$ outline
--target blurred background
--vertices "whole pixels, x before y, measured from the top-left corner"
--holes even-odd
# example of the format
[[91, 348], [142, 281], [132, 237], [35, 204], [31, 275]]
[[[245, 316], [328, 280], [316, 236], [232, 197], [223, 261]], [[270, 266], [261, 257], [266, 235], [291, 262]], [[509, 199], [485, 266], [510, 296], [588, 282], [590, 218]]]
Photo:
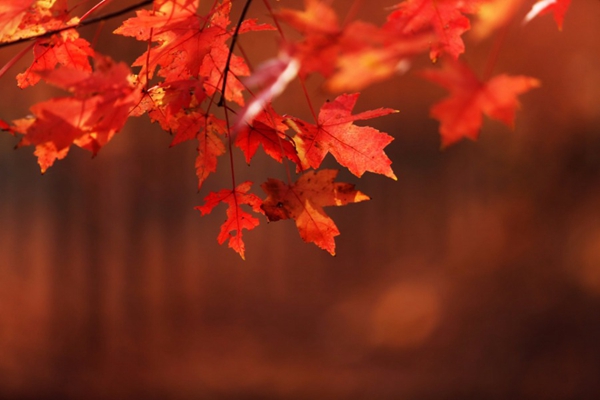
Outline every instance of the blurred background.
[[[523, 96], [514, 132], [497, 122], [486, 120], [479, 142], [463, 142], [440, 152], [437, 122], [428, 118], [428, 107], [445, 93], [411, 73], [363, 91], [356, 112], [383, 106], [399, 109], [401, 113], [368, 122], [396, 139], [387, 149], [399, 181], [368, 174], [360, 180], [342, 171], [339, 180], [356, 183], [373, 201], [327, 210], [340, 227], [336, 258], [301, 240], [291, 220], [266, 224], [246, 234], [246, 261], [215, 240], [226, 211], [220, 207], [204, 218], [194, 209], [209, 192], [230, 186], [228, 159], [223, 157], [218, 171], [198, 193], [194, 168], [195, 146], [191, 142], [169, 149], [170, 137], [144, 118], [133, 119], [93, 160], [88, 152], [74, 148], [42, 177], [30, 147], [13, 151], [17, 138], [0, 133], [0, 399], [283, 399], [506, 399], [580, 399], [600, 397], [600, 109], [600, 3], [584, 0], [572, 3], [561, 33], [548, 15], [522, 28], [516, 25], [509, 31], [494, 72], [538, 76], [543, 86]], [[30, 105], [57, 93], [46, 86], [19, 91], [13, 78], [31, 60], [26, 58], [1, 78], [0, 119], [9, 120], [25, 116]], [[96, 49], [118, 60], [131, 61], [143, 50], [133, 39], [110, 38], [118, 20], [105, 24]], [[259, 182], [285, 174], [280, 164], [260, 156], [247, 168], [237, 150], [236, 178]], [[276, 43], [270, 33], [254, 33], [240, 39], [254, 63], [275, 53]], [[276, 110], [309, 119], [308, 107], [295, 85], [275, 104]], [[490, 39], [478, 42], [468, 39], [466, 61], [481, 72], [494, 42]], [[381, 23], [382, 8], [395, 2], [377, 0], [362, 8], [361, 17]], [[310, 89], [317, 107], [328, 97], [314, 80]], [[19, 51], [19, 47], [0, 50], [2, 66]], [[259, 1], [251, 13], [264, 19], [266, 12]], [[95, 26], [84, 32], [90, 39], [97, 32]], [[284, 4], [298, 8], [300, 0]]]

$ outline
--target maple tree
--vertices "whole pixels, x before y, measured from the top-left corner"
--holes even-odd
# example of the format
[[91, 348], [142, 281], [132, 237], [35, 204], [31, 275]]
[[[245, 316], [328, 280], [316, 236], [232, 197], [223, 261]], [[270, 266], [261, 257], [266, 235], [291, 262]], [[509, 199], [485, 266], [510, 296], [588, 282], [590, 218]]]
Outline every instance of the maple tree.
[[[197, 209], [205, 216], [221, 203], [227, 205], [226, 219], [217, 238], [220, 244], [225, 242], [243, 258], [246, 254], [242, 232], [259, 226], [261, 214], [270, 221], [293, 219], [302, 238], [335, 255], [335, 238], [340, 231], [322, 208], [366, 201], [370, 198], [348, 183], [336, 182], [337, 170], [318, 170], [328, 153], [358, 178], [368, 171], [396, 179], [384, 149], [394, 137], [357, 122], [387, 115], [396, 111], [386, 107], [352, 114], [361, 89], [410, 69], [414, 59], [424, 54], [434, 65], [419, 72], [422, 77], [447, 89], [450, 96], [431, 106], [431, 116], [440, 121], [441, 146], [478, 137], [484, 114], [512, 127], [519, 104], [518, 96], [541, 84], [535, 77], [499, 75], [490, 78], [489, 68], [481, 79], [460, 57], [466, 51], [462, 36], [471, 29], [479, 39], [500, 32], [518, 18], [525, 23], [538, 16], [551, 12], [560, 30], [571, 0], [399, 0], [394, 7], [380, 10], [386, 21], [379, 25], [356, 19], [358, 2], [353, 2], [342, 23], [330, 0], [304, 0], [303, 9], [283, 8], [276, 10], [270, 0], [261, 0], [271, 20], [245, 19], [253, 0], [205, 0], [211, 4], [208, 12], [200, 12], [200, 0], [147, 0], [102, 16], [101, 9], [111, 1], [102, 0], [88, 8], [62, 0], [0, 0], [0, 48], [23, 42], [29, 44], [0, 70], [3, 80], [16, 61], [33, 53], [29, 67], [16, 75], [16, 83], [22, 90], [43, 81], [69, 93], [31, 106], [32, 116], [18, 119], [0, 119], [0, 129], [20, 138], [17, 147], [33, 146], [42, 173], [68, 154], [72, 144], [95, 154], [121, 130], [129, 118], [146, 115], [172, 135], [172, 145], [196, 140], [198, 153], [195, 162], [199, 190], [217, 167], [219, 156], [230, 155], [232, 187], [208, 194]], [[110, 18], [122, 18], [120, 26], [112, 34], [143, 42], [147, 49], [129, 65], [97, 52], [87, 39], [80, 36], [77, 29]], [[315, 121], [306, 121], [277, 110], [276, 100], [293, 80], [304, 82], [316, 73], [324, 79], [323, 87], [337, 96], [316, 111], [305, 89], [306, 101]], [[251, 192], [252, 182], [237, 184], [233, 167], [233, 147], [237, 147], [249, 164], [260, 147], [287, 171], [287, 182], [269, 178], [261, 186], [265, 199]], [[236, 45], [237, 37], [259, 31], [272, 31], [279, 39], [279, 53], [252, 70]], [[240, 7], [241, 18], [235, 24], [230, 17], [233, 7]], [[282, 24], [295, 31], [294, 40], [284, 33]], [[530, 10], [523, 18], [518, 12], [523, 9]], [[135, 16], [124, 16], [134, 10]]]

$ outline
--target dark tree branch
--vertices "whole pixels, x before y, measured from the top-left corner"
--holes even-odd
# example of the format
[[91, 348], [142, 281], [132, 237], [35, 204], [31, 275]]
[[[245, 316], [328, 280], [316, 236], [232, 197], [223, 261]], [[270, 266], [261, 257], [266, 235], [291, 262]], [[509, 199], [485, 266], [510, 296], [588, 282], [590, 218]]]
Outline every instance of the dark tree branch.
[[224, 106], [225, 100], [225, 94], [228, 75], [230, 71], [230, 65], [233, 52], [241, 26], [246, 15], [252, 0], [247, 0], [242, 11], [238, 22], [235, 30], [232, 37], [232, 41], [230, 47], [228, 55], [223, 73], [223, 80], [220, 101], [216, 104], [220, 107]]

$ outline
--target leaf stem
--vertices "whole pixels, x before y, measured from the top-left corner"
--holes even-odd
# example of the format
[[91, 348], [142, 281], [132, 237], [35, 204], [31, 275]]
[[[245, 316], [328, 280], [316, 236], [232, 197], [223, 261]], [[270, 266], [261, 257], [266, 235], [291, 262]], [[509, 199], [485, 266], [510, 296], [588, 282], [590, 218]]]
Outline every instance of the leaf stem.
[[227, 134], [227, 139], [229, 151], [229, 156], [231, 172], [232, 180], [233, 191], [235, 192], [236, 186], [235, 172], [233, 154], [233, 143], [230, 132], [231, 132], [228, 112], [228, 108], [226, 106], [224, 109], [224, 114], [227, 127], [227, 132], [229, 132], [228, 136]]
[[314, 118], [315, 124], [318, 124], [318, 118], [313, 106], [305, 83], [305, 79], [301, 76], [300, 75], [299, 79], [304, 94], [308, 104], [311, 114]]
[[110, 0], [100, 0], [100, 2], [98, 3], [89, 10], [80, 18], [80, 22], [84, 21], [90, 15], [107, 4], [109, 3], [106, 3], [112, 1]]
[[509, 24], [506, 24], [499, 33], [496, 37], [486, 63], [482, 78], [483, 81], [487, 81], [491, 76], [498, 59], [502, 45], [504, 44], [509, 28]]
[[272, 18], [277, 29], [280, 34], [285, 43], [285, 38], [284, 33], [280, 25], [278, 20], [275, 15], [271, 6], [268, 0], [263, 0], [264, 4]]
[[146, 68], [145, 75], [146, 79], [145, 86], [147, 92], [149, 88], [150, 74], [149, 66], [150, 62], [150, 54], [152, 45], [153, 31], [153, 26], [150, 30], [148, 41], [148, 47], [146, 61]]

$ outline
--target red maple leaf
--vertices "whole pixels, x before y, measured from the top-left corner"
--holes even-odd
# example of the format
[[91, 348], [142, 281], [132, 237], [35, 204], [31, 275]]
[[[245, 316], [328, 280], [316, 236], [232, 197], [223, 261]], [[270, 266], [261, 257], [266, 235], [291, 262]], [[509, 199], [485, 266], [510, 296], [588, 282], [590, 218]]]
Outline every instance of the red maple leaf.
[[289, 128], [284, 122], [284, 118], [276, 113], [270, 105], [257, 116], [251, 124], [241, 129], [240, 133], [236, 136], [235, 143], [243, 152], [248, 165], [255, 154], [259, 146], [262, 145], [266, 153], [278, 162], [282, 162], [284, 156], [298, 165], [301, 164], [296, 150], [293, 144], [285, 133]]
[[[154, 10], [138, 10], [135, 17], [127, 20], [113, 33], [134, 37], [141, 41], [158, 43], [139, 57], [132, 65], [142, 67], [140, 75], [144, 80], [145, 76], [152, 77], [156, 68], [159, 76], [164, 77], [167, 82], [192, 78], [202, 79], [207, 95], [212, 96], [216, 91], [220, 91], [224, 72], [230, 49], [225, 42], [231, 38], [229, 14], [231, 10], [231, 0], [225, 0], [211, 11], [209, 19], [198, 14], [198, 1], [180, 0], [174, 2], [164, 1], [155, 6]], [[232, 54], [225, 94], [225, 98], [241, 105], [244, 103], [241, 93], [243, 86], [236, 77], [249, 75], [249, 69], [241, 57]], [[270, 26], [258, 24], [253, 19], [242, 22], [239, 33], [274, 29]]]
[[316, 72], [327, 78], [326, 87], [331, 91], [359, 90], [374, 82], [382, 80], [402, 70], [403, 61], [426, 50], [435, 38], [423, 28], [416, 32], [409, 29], [399, 29], [397, 24], [388, 23], [383, 27], [357, 20], [340, 26], [336, 13], [327, 2], [316, 0], [305, 0], [305, 10], [297, 10], [285, 9], [277, 14], [278, 18], [294, 28], [302, 34], [303, 38], [295, 42], [284, 42], [280, 53], [299, 64], [298, 74], [303, 78]]
[[455, 58], [464, 52], [464, 43], [461, 37], [463, 33], [470, 29], [470, 23], [465, 13], [475, 13], [477, 4], [481, 0], [406, 0], [396, 6], [396, 10], [388, 16], [388, 20], [383, 29], [396, 32], [406, 35], [433, 30], [437, 38], [431, 45], [430, 58], [435, 61], [443, 52]]
[[321, 0], [304, 0], [305, 9], [304, 11], [288, 9], [284, 9], [278, 12], [277, 17], [283, 20], [298, 31], [304, 34], [320, 34], [333, 35], [338, 34], [340, 30], [337, 16], [334, 10], [325, 2]]
[[[202, 102], [206, 97], [202, 85], [201, 81], [193, 79], [168, 82], [162, 82], [144, 91], [142, 99], [132, 111], [131, 115], [140, 116], [147, 113], [152, 122], [158, 122], [162, 129], [174, 135], [171, 146], [195, 138], [197, 132], [193, 132], [189, 127], [189, 123], [182, 124], [180, 119], [192, 114], [202, 119], [206, 114], [200, 106]], [[199, 122], [198, 127], [202, 124]]]
[[229, 239], [228, 245], [244, 259], [245, 257], [245, 245], [242, 237], [243, 229], [251, 230], [259, 225], [259, 220], [252, 215], [242, 209], [240, 206], [245, 204], [250, 206], [255, 213], [263, 213], [261, 208], [262, 200], [257, 196], [251, 193], [247, 193], [250, 189], [252, 182], [247, 181], [239, 185], [233, 190], [224, 189], [218, 192], [212, 192], [204, 199], [205, 205], [195, 207], [203, 215], [207, 215], [220, 203], [228, 204], [226, 221], [222, 224], [220, 232], [217, 238], [219, 243], [222, 244]]
[[152, 77], [156, 68], [159, 68], [159, 75], [165, 77], [167, 81], [175, 81], [191, 77], [198, 78], [201, 64], [205, 55], [210, 51], [211, 45], [223, 31], [220, 27], [204, 27], [205, 23], [197, 14], [199, 0], [193, 1], [164, 1], [154, 5], [154, 10], [138, 10], [135, 17], [126, 20], [114, 33], [126, 36], [131, 36], [141, 41], [158, 43], [158, 45], [149, 49], [132, 64], [143, 68], [139, 75]]
[[171, 146], [187, 141], [197, 139], [198, 143], [198, 153], [195, 164], [199, 190], [210, 174], [217, 170], [217, 157], [225, 153], [225, 147], [221, 138], [228, 133], [226, 122], [203, 110], [201, 103], [206, 98], [201, 81], [190, 79], [170, 82], [162, 82], [146, 91], [141, 101], [132, 112], [132, 115], [139, 116], [147, 112], [152, 122], [158, 122], [164, 130], [174, 134]]
[[283, 9], [277, 14], [277, 18], [285, 22], [303, 35], [302, 40], [292, 44], [283, 44], [290, 48], [284, 48], [283, 52], [289, 54], [291, 58], [299, 60], [300, 64], [299, 75], [305, 77], [311, 73], [318, 72], [327, 78], [335, 71], [336, 57], [340, 50], [339, 45], [339, 39], [342, 32], [335, 11], [325, 2], [318, 0], [305, 0], [305, 10]]
[[0, 120], [0, 130], [7, 131], [11, 133], [12, 134], [14, 134], [11, 129], [11, 128], [10, 124], [1, 119]]
[[35, 152], [43, 174], [57, 159], [65, 158], [71, 143], [95, 153], [103, 146], [121, 129], [129, 115], [129, 112], [139, 100], [140, 93], [129, 82], [129, 68], [123, 63], [116, 64], [108, 58], [97, 55], [95, 59], [95, 71], [91, 72], [65, 67], [39, 73], [49, 83], [71, 92], [74, 96], [57, 98], [36, 104], [30, 108], [34, 117], [14, 121], [13, 130], [24, 135], [18, 146], [33, 145], [37, 148]]
[[290, 117], [290, 126], [296, 130], [297, 134], [294, 139], [304, 169], [310, 167], [318, 169], [328, 152], [332, 154], [340, 164], [346, 167], [354, 174], [359, 177], [366, 171], [382, 174], [396, 180], [396, 178], [390, 166], [391, 162], [383, 150], [394, 138], [373, 128], [353, 125], [355, 121], [369, 119], [394, 113], [396, 110], [384, 108], [363, 112], [355, 115], [351, 114], [359, 95], [359, 93], [339, 95], [335, 100], [328, 102], [321, 108], [316, 126], [294, 117]]
[[532, 19], [539, 15], [546, 14], [544, 13], [552, 12], [555, 20], [559, 29], [562, 30], [563, 20], [564, 22], [564, 17], [570, 5], [571, 0], [539, 0], [532, 8], [525, 18], [524, 22], [528, 22]]
[[311, 242], [335, 256], [335, 244], [334, 237], [340, 234], [339, 230], [331, 218], [324, 212], [323, 207], [328, 206], [338, 206], [365, 201], [371, 199], [363, 193], [355, 189], [353, 184], [334, 182], [338, 172], [337, 170], [322, 170], [317, 172], [309, 171], [304, 174], [294, 183], [289, 185], [277, 179], [269, 179], [261, 185], [268, 197], [263, 201], [262, 208], [270, 221], [276, 221], [284, 219], [293, 219], [303, 240], [307, 242]]
[[[212, 96], [216, 93], [222, 91], [223, 76], [229, 55], [229, 48], [224, 44], [220, 46], [213, 46], [205, 57], [199, 72], [201, 76], [205, 78], [204, 85], [207, 96]], [[224, 96], [228, 101], [232, 101], [242, 106], [244, 105], [244, 98], [242, 94], [245, 88], [239, 77], [250, 75], [250, 70], [242, 57], [232, 54], [229, 63], [228, 76]]]
[[421, 73], [424, 77], [448, 89], [450, 93], [449, 97], [431, 107], [431, 116], [441, 121], [440, 132], [442, 139], [443, 148], [464, 138], [477, 139], [482, 123], [482, 114], [502, 122], [511, 127], [514, 123], [516, 110], [520, 104], [517, 99], [518, 95], [540, 85], [539, 80], [525, 76], [515, 76], [499, 75], [486, 82], [481, 82], [467, 65], [449, 58], [443, 64], [443, 69], [430, 69]]
[[198, 143], [197, 149], [198, 153], [195, 163], [196, 174], [198, 179], [198, 188], [199, 190], [210, 174], [215, 172], [217, 168], [217, 158], [226, 152], [225, 146], [221, 138], [225, 136], [228, 131], [225, 121], [218, 119], [212, 115], [208, 115], [197, 113], [187, 113], [189, 114], [179, 116], [176, 120], [178, 125], [176, 135], [172, 141], [171, 146], [175, 145], [183, 141], [193, 139], [197, 139]]
[[206, 98], [201, 81], [192, 79], [178, 81], [162, 82], [146, 90], [141, 101], [132, 111], [132, 115], [136, 116], [140, 116], [147, 113], [152, 122], [158, 122], [163, 130], [175, 133], [177, 130], [177, 117], [192, 111], [198, 111], [203, 100]]
[[34, 46], [34, 60], [31, 66], [24, 72], [17, 75], [18, 86], [21, 88], [36, 84], [40, 79], [38, 72], [52, 70], [58, 65], [68, 66], [70, 68], [90, 72], [92, 68], [88, 57], [93, 57], [94, 52], [87, 40], [80, 38], [76, 30], [68, 30], [54, 35], [50, 39], [44, 40], [38, 40]]

